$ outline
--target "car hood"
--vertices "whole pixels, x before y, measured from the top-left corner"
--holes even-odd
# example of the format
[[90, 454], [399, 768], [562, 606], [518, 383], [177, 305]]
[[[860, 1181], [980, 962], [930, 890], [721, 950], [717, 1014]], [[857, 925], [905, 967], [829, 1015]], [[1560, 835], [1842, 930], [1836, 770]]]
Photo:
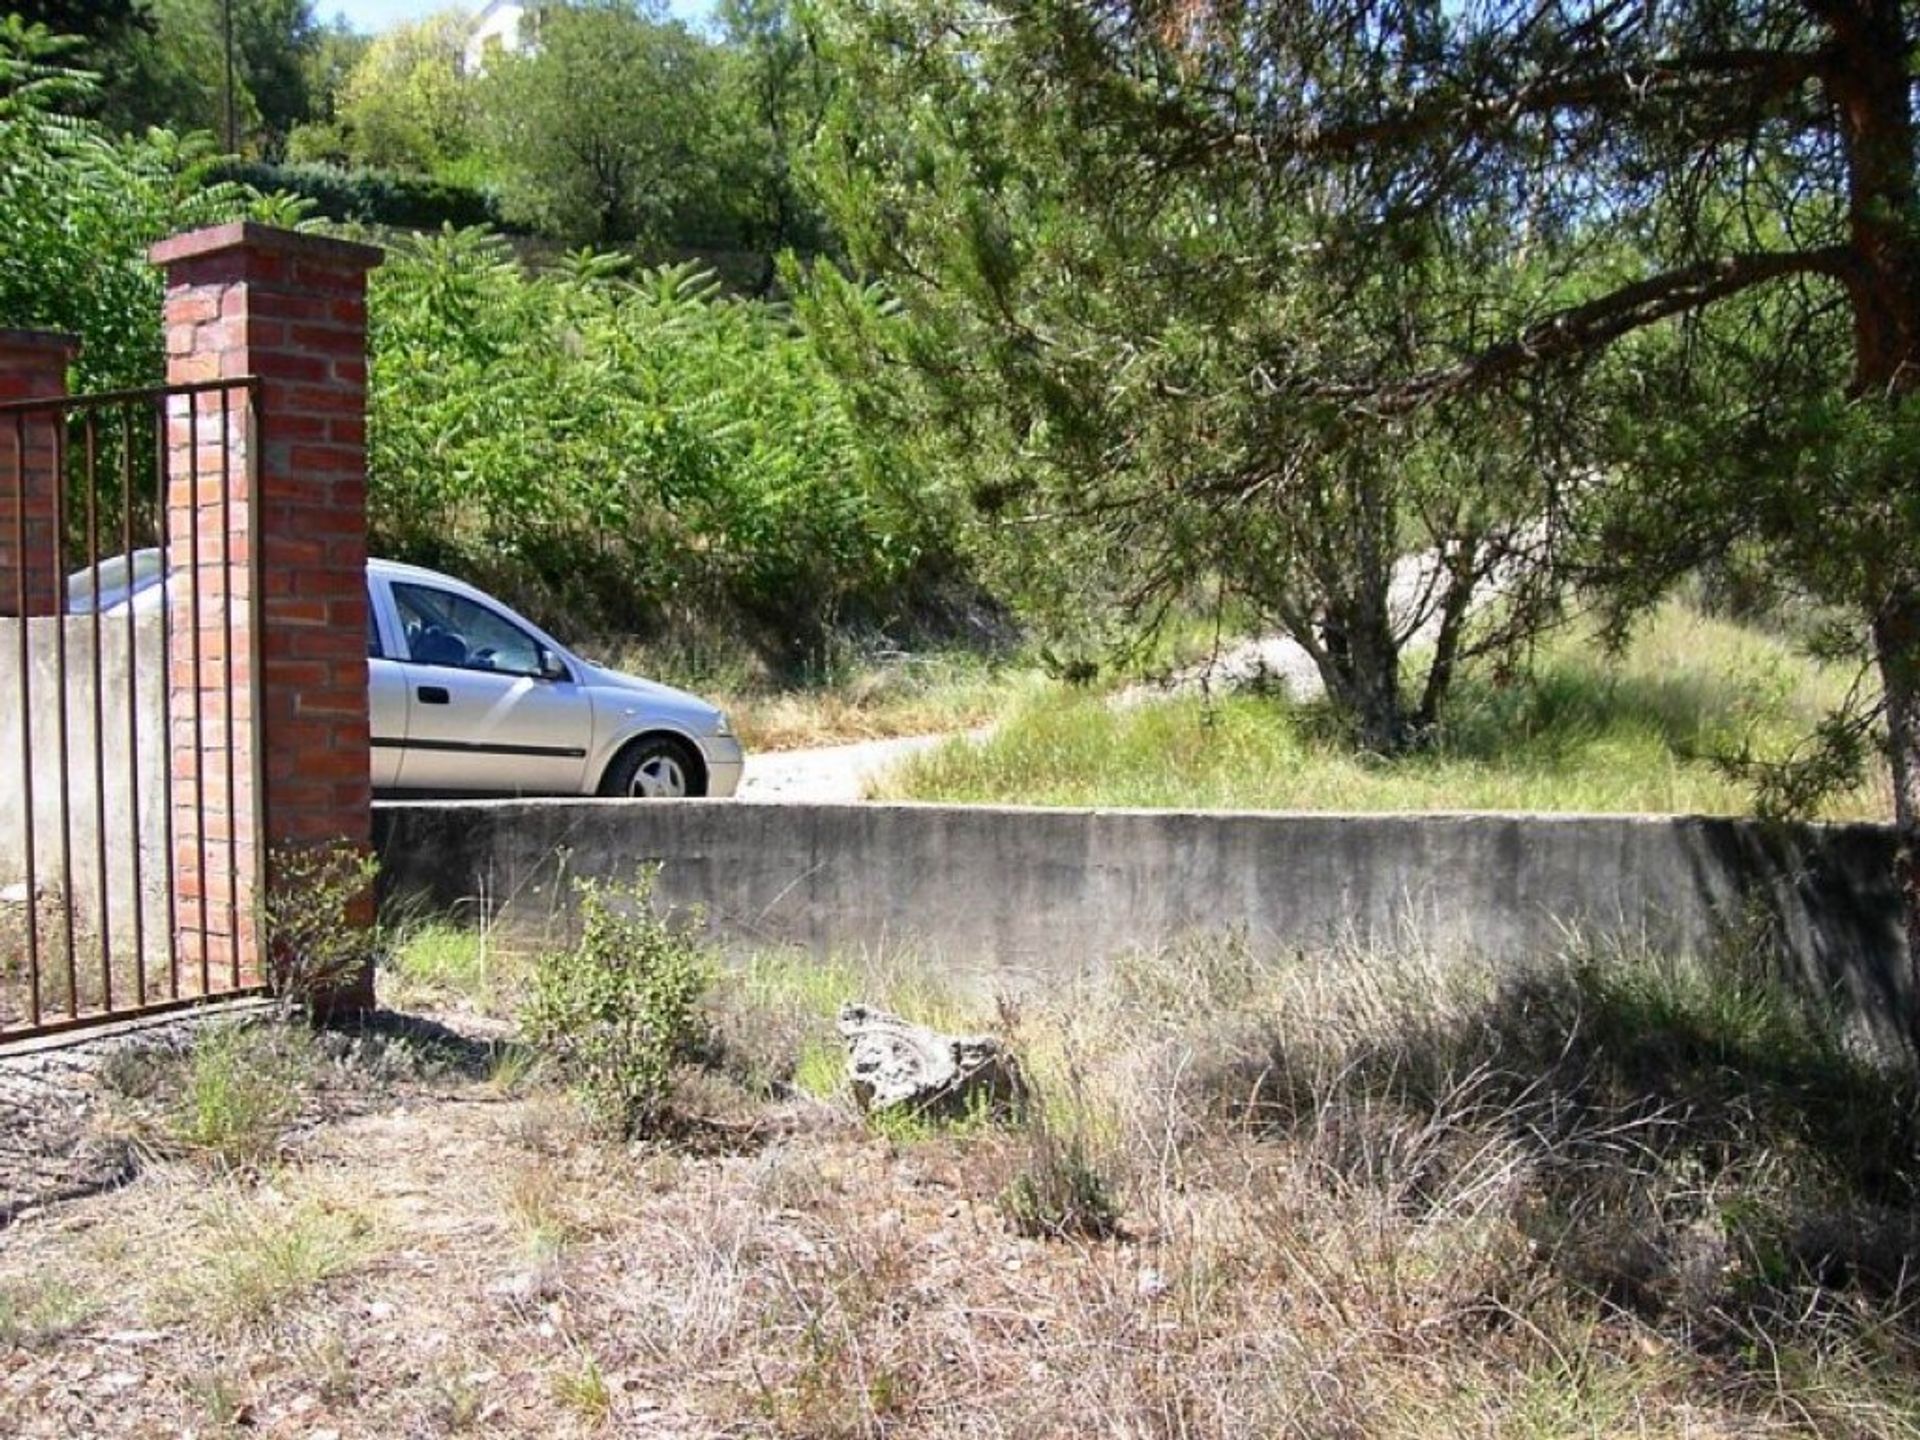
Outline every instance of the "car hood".
[[592, 690], [614, 692], [606, 697], [610, 702], [641, 706], [664, 719], [676, 720], [701, 733], [710, 733], [721, 718], [722, 712], [711, 704], [691, 694], [661, 683], [616, 671], [585, 661], [580, 661], [584, 684]]

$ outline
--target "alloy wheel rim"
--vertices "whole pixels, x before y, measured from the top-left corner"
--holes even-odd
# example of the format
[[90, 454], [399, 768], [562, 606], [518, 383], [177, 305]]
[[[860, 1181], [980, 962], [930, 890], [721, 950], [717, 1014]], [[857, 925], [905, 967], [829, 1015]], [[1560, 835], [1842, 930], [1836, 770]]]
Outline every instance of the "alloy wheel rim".
[[629, 790], [631, 796], [643, 798], [684, 798], [687, 793], [686, 773], [678, 760], [669, 755], [658, 755], [643, 761], [637, 770]]

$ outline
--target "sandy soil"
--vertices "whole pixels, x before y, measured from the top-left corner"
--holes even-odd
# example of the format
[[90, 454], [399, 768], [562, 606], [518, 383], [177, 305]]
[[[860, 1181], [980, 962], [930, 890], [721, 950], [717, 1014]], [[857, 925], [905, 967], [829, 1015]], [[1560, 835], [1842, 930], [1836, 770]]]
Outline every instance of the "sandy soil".
[[740, 799], [792, 803], [834, 803], [864, 799], [866, 786], [904, 758], [952, 739], [944, 733], [756, 755], [749, 753], [738, 795]]

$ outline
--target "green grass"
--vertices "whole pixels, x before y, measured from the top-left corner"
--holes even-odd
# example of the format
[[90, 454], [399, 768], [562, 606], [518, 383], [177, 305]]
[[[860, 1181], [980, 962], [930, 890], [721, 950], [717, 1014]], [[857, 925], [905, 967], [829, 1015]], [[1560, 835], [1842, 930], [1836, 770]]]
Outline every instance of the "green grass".
[[60, 1276], [45, 1276], [35, 1284], [0, 1283], [0, 1352], [15, 1348], [30, 1348], [55, 1342], [84, 1323], [101, 1307], [101, 1301]]
[[209, 1026], [196, 1037], [169, 1124], [170, 1138], [179, 1146], [224, 1168], [242, 1169], [257, 1166], [271, 1155], [282, 1133], [298, 1111], [303, 1084], [311, 1075], [315, 1058], [305, 1033], [279, 1025], [238, 1023]]
[[159, 1288], [160, 1316], [173, 1321], [205, 1320], [221, 1324], [248, 1324], [265, 1319], [324, 1284], [355, 1269], [373, 1251], [372, 1226], [368, 1216], [321, 1202], [276, 1203], [274, 1197], [222, 1192], [208, 1199], [205, 1221], [194, 1237], [198, 1253]]
[[528, 972], [527, 956], [503, 942], [491, 927], [472, 928], [437, 922], [405, 926], [391, 947], [387, 964], [404, 1000], [460, 1000], [487, 1014], [504, 1014], [512, 1012]]
[[[1252, 695], [1213, 703], [1183, 697], [1118, 709], [1102, 697], [1051, 690], [1031, 697], [984, 742], [956, 741], [908, 761], [875, 787], [878, 798], [974, 803], [1337, 811], [1516, 810], [1746, 814], [1754, 805], [1752, 787], [1723, 763], [1730, 756], [1784, 759], [1845, 690], [1851, 674], [1800, 658], [1785, 642], [1673, 607], [1664, 610], [1620, 661], [1608, 661], [1585, 636], [1569, 634], [1543, 653], [1531, 677], [1501, 687], [1482, 675], [1464, 677], [1437, 736], [1417, 752], [1390, 760], [1355, 754], [1322, 707]], [[1884, 818], [1890, 809], [1885, 782], [1879, 779], [1826, 801], [1827, 818]]]

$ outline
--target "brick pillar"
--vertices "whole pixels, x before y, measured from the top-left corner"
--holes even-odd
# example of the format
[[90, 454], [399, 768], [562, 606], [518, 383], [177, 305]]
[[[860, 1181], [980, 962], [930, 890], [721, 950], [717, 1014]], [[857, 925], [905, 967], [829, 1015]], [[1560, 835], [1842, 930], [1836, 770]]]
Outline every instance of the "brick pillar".
[[[61, 489], [60, 454], [64, 415], [57, 407], [0, 415], [0, 616], [58, 615], [63, 607], [57, 520]], [[60, 333], [0, 329], [0, 401], [62, 399], [67, 395], [66, 371], [79, 347], [76, 337]]]
[[[216, 973], [238, 953], [247, 967], [254, 949], [249, 921], [230, 935], [229, 902], [249, 889], [265, 851], [345, 842], [365, 851], [371, 840], [366, 642], [365, 275], [382, 257], [377, 248], [240, 221], [169, 238], [152, 249], [151, 259], [165, 269], [169, 384], [253, 376], [260, 380], [251, 412], [229, 391], [174, 398], [169, 412], [169, 564], [175, 575], [193, 567], [191, 538], [199, 535], [197, 586], [201, 604], [172, 640], [176, 885], [183, 971], [196, 969], [204, 936]], [[250, 719], [258, 693], [258, 723], [232, 726], [239, 746], [258, 746], [261, 784], [256, 835], [252, 753], [235, 755], [233, 793], [225, 789], [227, 714]], [[370, 970], [333, 995], [334, 1005], [349, 1008], [373, 1003]], [[244, 600], [251, 575], [258, 575], [259, 605], [225, 604]], [[257, 688], [246, 663], [258, 646]], [[227, 628], [237, 621], [230, 663]], [[189, 720], [201, 716], [198, 746]]]

